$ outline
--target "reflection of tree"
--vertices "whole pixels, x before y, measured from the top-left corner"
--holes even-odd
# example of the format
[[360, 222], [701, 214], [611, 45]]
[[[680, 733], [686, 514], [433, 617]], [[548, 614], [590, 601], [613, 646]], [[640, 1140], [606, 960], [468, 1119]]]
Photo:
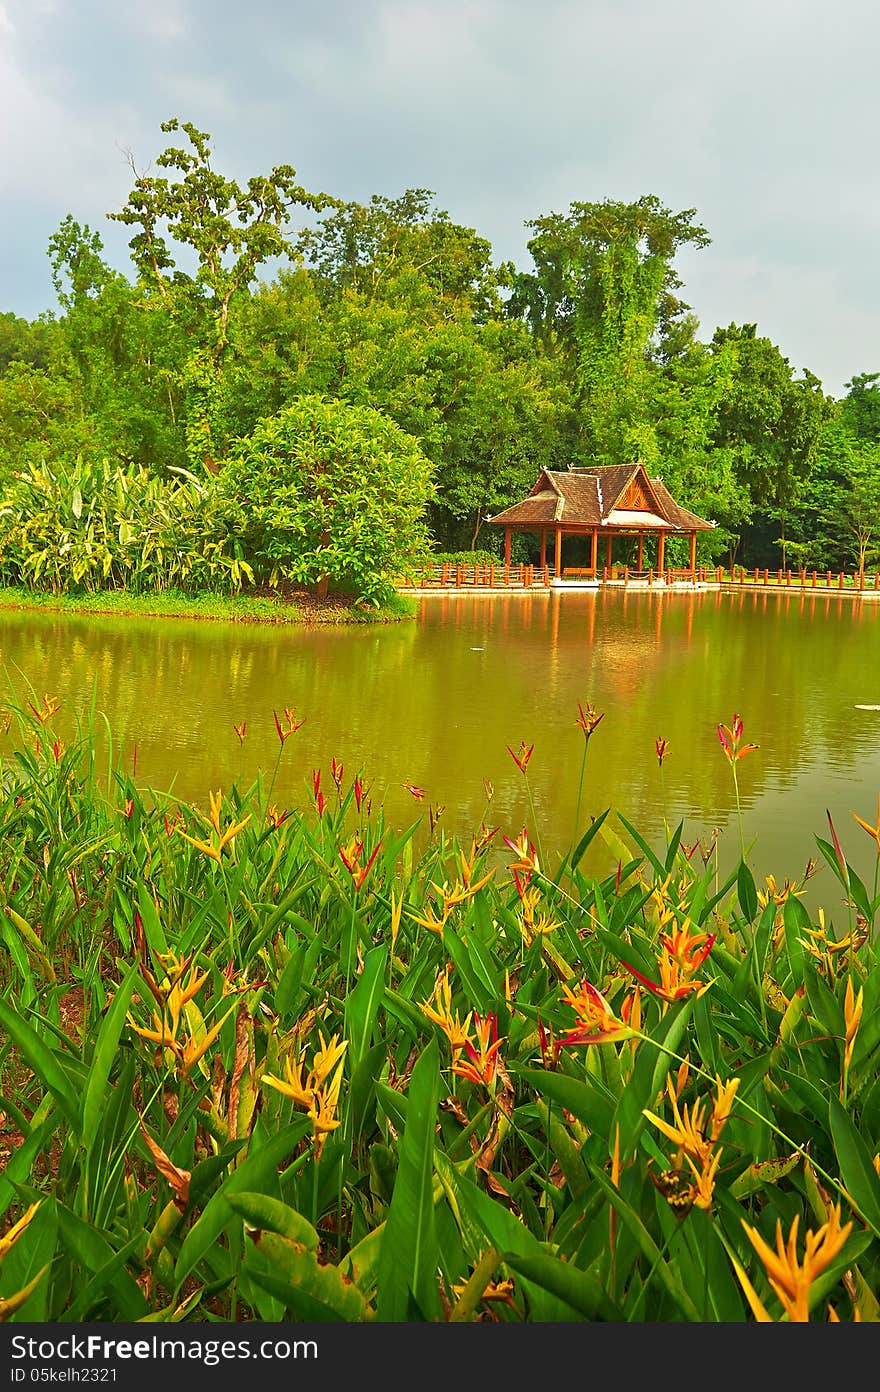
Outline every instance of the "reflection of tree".
[[[690, 840], [732, 820], [733, 788], [715, 729], [739, 710], [759, 751], [742, 764], [741, 786], [747, 837], [759, 836], [755, 865], [794, 876], [826, 830], [823, 808], [830, 805], [854, 855], [869, 857], [868, 838], [853, 834], [849, 810], [869, 814], [880, 782], [877, 717], [855, 706], [880, 701], [869, 653], [880, 609], [831, 596], [750, 594], [604, 594], [426, 599], [419, 622], [378, 627], [307, 629], [213, 623], [5, 613], [0, 620], [3, 663], [22, 702], [45, 691], [62, 697], [59, 731], [67, 741], [75, 735], [75, 718], [86, 719], [93, 689], [128, 765], [137, 741], [139, 777], [190, 801], [272, 765], [278, 748], [271, 710], [293, 705], [306, 723], [286, 747], [275, 792], [288, 805], [308, 799], [311, 769], [343, 759], [348, 777], [364, 764], [373, 795], [395, 825], [409, 824], [432, 802], [446, 807], [441, 826], [467, 834], [485, 811], [484, 777], [496, 786], [486, 821], [514, 833], [530, 820], [524, 784], [505, 747], [524, 740], [537, 746], [528, 770], [546, 848], [560, 847], [572, 828], [583, 737], [576, 724], [577, 702], [589, 701], [606, 715], [589, 746], [582, 817], [613, 805], [654, 839], [662, 834], [663, 811], [654, 740], [666, 738], [671, 752], [664, 765], [668, 817], [685, 817]], [[426, 789], [426, 802], [417, 804], [401, 786], [408, 781]], [[231, 726], [245, 719], [249, 727], [241, 748]]]

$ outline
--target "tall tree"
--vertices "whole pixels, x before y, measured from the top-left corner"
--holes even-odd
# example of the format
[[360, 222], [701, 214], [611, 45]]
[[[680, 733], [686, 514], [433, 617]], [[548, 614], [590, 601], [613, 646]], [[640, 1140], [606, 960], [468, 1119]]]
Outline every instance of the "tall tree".
[[[296, 181], [296, 171], [289, 165], [275, 166], [268, 175], [251, 176], [245, 188], [217, 172], [211, 164], [210, 136], [189, 123], [173, 119], [161, 124], [164, 132], [183, 131], [189, 147], [170, 146], [156, 159], [157, 166], [173, 171], [171, 178], [139, 173], [132, 162], [135, 183], [124, 208], [107, 216], [137, 229], [129, 244], [141, 281], [155, 302], [181, 323], [194, 344], [186, 368], [187, 407], [187, 452], [191, 462], [213, 470], [225, 444], [215, 433], [222, 393], [222, 370], [230, 345], [230, 316], [234, 302], [255, 281], [259, 268], [272, 258], [293, 254], [286, 231], [293, 208], [320, 210], [333, 201], [326, 195], [309, 193]], [[195, 253], [198, 268], [192, 275], [176, 263], [169, 242]]]
[[560, 352], [569, 359], [577, 404], [584, 426], [578, 453], [597, 462], [620, 462], [627, 457], [627, 432], [645, 422], [645, 384], [654, 359], [679, 353], [693, 333], [693, 320], [687, 317], [688, 306], [677, 296], [682, 283], [672, 265], [676, 254], [683, 245], [706, 246], [710, 240], [705, 229], [694, 221], [695, 209], [674, 213], [649, 194], [630, 204], [609, 200], [598, 203], [572, 203], [567, 214], [554, 213], [528, 222], [537, 234], [527, 243], [536, 270], [513, 277], [509, 308], [512, 314], [525, 317], [550, 352]]

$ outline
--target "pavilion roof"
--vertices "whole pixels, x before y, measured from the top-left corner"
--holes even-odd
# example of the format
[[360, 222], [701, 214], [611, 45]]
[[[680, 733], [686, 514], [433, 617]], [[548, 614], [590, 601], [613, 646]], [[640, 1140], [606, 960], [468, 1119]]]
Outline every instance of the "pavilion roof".
[[643, 463], [633, 462], [626, 465], [616, 465], [572, 468], [566, 471], [544, 470], [529, 495], [491, 518], [491, 524], [529, 529], [558, 526], [661, 529], [692, 531], [710, 530], [714, 525], [675, 502], [662, 480], [650, 478]]

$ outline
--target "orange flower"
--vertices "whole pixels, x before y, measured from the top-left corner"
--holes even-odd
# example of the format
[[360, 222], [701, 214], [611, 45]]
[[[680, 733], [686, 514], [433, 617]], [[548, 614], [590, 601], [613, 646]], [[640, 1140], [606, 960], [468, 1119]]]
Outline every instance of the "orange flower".
[[495, 1081], [500, 1063], [498, 1055], [502, 1042], [498, 1037], [497, 1017], [494, 1013], [481, 1018], [477, 1011], [472, 1011], [473, 1021], [477, 1031], [477, 1048], [469, 1038], [465, 1041], [463, 1051], [467, 1056], [467, 1062], [460, 1057], [453, 1064], [453, 1072], [478, 1084], [491, 1088]]
[[280, 743], [283, 746], [287, 739], [306, 723], [304, 719], [299, 721], [296, 719], [295, 708], [283, 708], [284, 721], [283, 726], [276, 711], [272, 710]]
[[781, 1221], [776, 1219], [776, 1251], [767, 1244], [759, 1232], [742, 1220], [745, 1232], [764, 1266], [771, 1286], [792, 1322], [809, 1322], [809, 1291], [814, 1281], [833, 1261], [841, 1251], [852, 1228], [852, 1221], [841, 1227], [841, 1209], [839, 1205], [831, 1208], [828, 1221], [815, 1232], [807, 1230], [802, 1262], [797, 1258], [797, 1235], [799, 1215], [793, 1218], [787, 1241], [783, 1239]]
[[568, 1004], [574, 1009], [579, 1021], [579, 1026], [562, 1036], [562, 1043], [569, 1045], [585, 1045], [596, 1044], [618, 1039], [622, 1040], [632, 1037], [632, 1030], [615, 1016], [604, 996], [584, 978], [575, 993], [563, 985], [563, 993]]
[[732, 728], [722, 724], [717, 725], [718, 737], [726, 758], [732, 764], [759, 748], [756, 744], [741, 745], [744, 728], [742, 719], [739, 714], [734, 714]]
[[585, 706], [578, 702], [578, 717], [576, 722], [584, 733], [586, 739], [588, 740], [604, 716], [604, 712], [600, 713], [588, 702]]
[[521, 741], [519, 753], [514, 753], [513, 749], [508, 745], [507, 748], [513, 760], [522, 773], [525, 774], [528, 763], [532, 756], [534, 749], [534, 743], [528, 747]]
[[855, 820], [875, 841], [878, 851], [880, 855], [880, 794], [878, 796], [877, 826], [872, 826], [854, 813], [853, 814]]

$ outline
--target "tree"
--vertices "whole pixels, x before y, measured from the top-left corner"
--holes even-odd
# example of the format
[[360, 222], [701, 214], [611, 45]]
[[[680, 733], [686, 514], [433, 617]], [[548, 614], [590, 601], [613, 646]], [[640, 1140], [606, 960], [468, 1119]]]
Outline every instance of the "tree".
[[452, 222], [447, 212], [433, 208], [434, 193], [425, 189], [409, 189], [396, 199], [374, 194], [367, 206], [353, 202], [338, 204], [312, 228], [301, 230], [296, 247], [312, 273], [320, 298], [326, 302], [350, 290], [369, 300], [419, 299], [426, 289], [435, 308], [445, 301], [445, 313], [464, 314], [482, 320], [500, 311], [499, 284], [506, 279], [509, 268], [493, 268], [491, 244], [471, 229]]
[[759, 336], [755, 324], [733, 325], [715, 331], [710, 348], [715, 355], [726, 360], [727, 390], [718, 405], [714, 445], [731, 451], [735, 475], [760, 513], [771, 515], [780, 524], [783, 565], [787, 543], [786, 524], [814, 460], [823, 425], [832, 412], [832, 400], [824, 395], [820, 380], [806, 369], [797, 379], [789, 361], [769, 338]]
[[880, 442], [859, 441], [851, 456], [848, 469], [848, 487], [844, 502], [844, 516], [846, 529], [853, 545], [858, 572], [863, 577], [867, 561], [876, 557], [878, 552], [877, 540], [880, 533]]
[[[273, 257], [292, 255], [285, 231], [290, 212], [296, 207], [318, 210], [333, 202], [328, 196], [309, 194], [296, 180], [296, 171], [289, 165], [275, 166], [267, 176], [251, 176], [245, 189], [213, 170], [208, 135], [191, 124], [173, 119], [161, 124], [163, 132], [183, 131], [190, 148], [169, 147], [156, 159], [159, 166], [176, 172], [176, 179], [139, 173], [132, 162], [135, 183], [124, 208], [107, 216], [139, 229], [128, 243], [142, 283], [156, 302], [182, 323], [193, 344], [185, 375], [187, 395], [187, 450], [190, 460], [213, 470], [226, 442], [214, 436], [222, 395], [221, 369], [230, 345], [229, 328], [233, 302], [255, 281], [258, 269]], [[195, 253], [198, 269], [191, 275], [176, 264], [168, 240]]]
[[654, 360], [679, 354], [693, 335], [694, 323], [677, 293], [682, 284], [671, 263], [683, 245], [706, 246], [710, 240], [704, 228], [694, 222], [695, 209], [673, 213], [651, 194], [629, 204], [611, 200], [595, 203], [572, 202], [567, 214], [554, 213], [527, 223], [537, 232], [527, 245], [535, 264], [535, 272], [513, 276], [509, 313], [526, 318], [549, 352], [560, 352], [569, 360], [576, 400], [585, 424], [579, 454], [595, 462], [621, 463], [629, 456], [626, 451], [626, 432], [644, 422], [645, 383]]
[[375, 604], [389, 596], [395, 579], [425, 548], [424, 509], [431, 492], [431, 468], [416, 441], [379, 412], [367, 407], [352, 407], [316, 396], [303, 396], [277, 415], [263, 420], [239, 446], [216, 481], [215, 498], [228, 527], [238, 539], [257, 580], [317, 586], [319, 596], [331, 589], [351, 592]]
[[841, 404], [841, 419], [849, 431], [859, 438], [874, 441], [880, 440], [880, 373], [863, 373], [855, 376], [847, 385], [847, 394]]

